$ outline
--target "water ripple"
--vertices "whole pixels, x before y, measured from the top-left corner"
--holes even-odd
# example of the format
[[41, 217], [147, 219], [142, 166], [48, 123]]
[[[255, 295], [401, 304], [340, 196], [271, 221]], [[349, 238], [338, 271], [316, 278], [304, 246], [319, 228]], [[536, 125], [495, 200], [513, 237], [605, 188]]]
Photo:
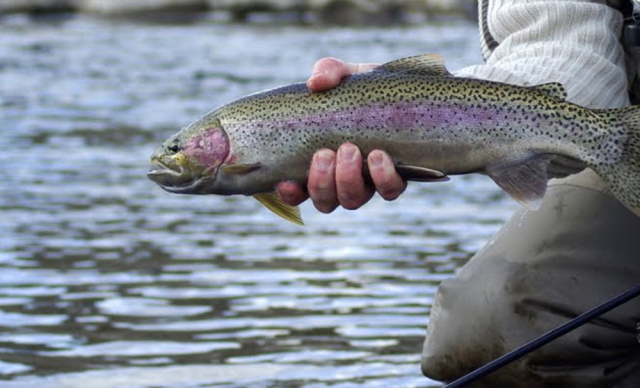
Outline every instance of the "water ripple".
[[351, 61], [381, 62], [422, 52], [444, 52], [452, 69], [479, 61], [475, 25], [464, 22], [385, 28], [316, 28], [288, 26], [218, 24], [210, 21], [171, 26], [96, 19], [80, 15], [52, 20], [0, 18], [4, 38], [0, 50], [0, 141], [2, 145], [0, 177], [0, 377], [4, 388], [44, 386], [53, 388], [178, 387], [434, 387], [438, 384], [421, 376], [419, 367], [421, 347], [436, 287], [488, 240], [515, 205], [485, 177], [462, 177], [445, 184], [412, 184], [400, 200], [390, 203], [377, 198], [356, 212], [341, 210], [325, 216], [306, 203], [301, 208], [308, 227], [300, 228], [282, 221], [248, 197], [184, 197], [165, 193], [146, 178], [149, 156], [161, 140], [216, 106], [250, 92], [305, 79], [317, 57], [331, 55]]

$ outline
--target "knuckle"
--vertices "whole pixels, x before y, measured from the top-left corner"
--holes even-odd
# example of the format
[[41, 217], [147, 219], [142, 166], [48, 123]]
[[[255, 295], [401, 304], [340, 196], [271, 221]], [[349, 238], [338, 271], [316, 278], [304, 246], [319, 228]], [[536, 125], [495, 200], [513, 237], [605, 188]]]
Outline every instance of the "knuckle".
[[361, 177], [357, 177], [352, 180], [342, 180], [337, 183], [337, 194], [340, 205], [349, 210], [354, 210], [362, 206], [366, 201], [366, 190]]
[[389, 201], [397, 199], [404, 191], [407, 185], [400, 179], [396, 179], [390, 178], [381, 182], [376, 185], [376, 190], [382, 198]]
[[397, 199], [400, 195], [401, 191], [397, 189], [385, 189], [387, 190], [382, 190], [378, 191], [381, 197], [386, 200], [389, 201]]
[[353, 203], [342, 204], [342, 207], [348, 210], [356, 210], [360, 208], [363, 204], [358, 202], [351, 202]]
[[318, 177], [318, 179], [310, 180], [308, 184], [308, 190], [312, 197], [325, 197], [327, 192], [331, 191], [332, 185], [330, 181], [324, 177]]
[[327, 204], [331, 204], [337, 201], [335, 194], [330, 189], [322, 188], [309, 188], [309, 193], [315, 205], [316, 204], [322, 205]]
[[314, 207], [320, 212], [326, 214], [330, 213], [335, 210], [338, 206], [336, 202], [328, 200], [324, 198], [322, 198], [318, 200], [313, 200]]
[[369, 199], [373, 196], [374, 190], [371, 188], [365, 185], [361, 178], [356, 184], [352, 184], [338, 191], [338, 198], [342, 207], [349, 210], [355, 210], [361, 207], [368, 202]]
[[336, 178], [335, 181], [338, 191], [345, 194], [350, 193], [357, 190], [356, 187], [360, 185], [358, 179], [362, 179], [351, 169], [347, 170], [341, 169], [340, 173], [336, 174]]
[[310, 196], [316, 209], [324, 213], [328, 213], [334, 210], [339, 205], [334, 185], [332, 184], [331, 180], [321, 179], [312, 184], [308, 187]]
[[345, 66], [344, 62], [336, 58], [330, 57], [326, 57], [317, 61], [314, 66], [312, 73], [318, 74], [326, 72], [331, 72], [331, 73], [335, 72], [340, 69], [341, 69]]
[[307, 195], [302, 187], [292, 182], [280, 182], [277, 187], [277, 193], [280, 199], [287, 204], [294, 206], [296, 206], [303, 202], [307, 199]]
[[324, 57], [326, 58], [321, 58], [318, 62], [319, 64], [323, 64], [323, 65], [332, 67], [335, 66], [341, 66], [345, 63], [343, 61], [334, 57]]
[[365, 202], [362, 196], [355, 193], [346, 193], [339, 197], [341, 206], [348, 210], [355, 210], [361, 207]]

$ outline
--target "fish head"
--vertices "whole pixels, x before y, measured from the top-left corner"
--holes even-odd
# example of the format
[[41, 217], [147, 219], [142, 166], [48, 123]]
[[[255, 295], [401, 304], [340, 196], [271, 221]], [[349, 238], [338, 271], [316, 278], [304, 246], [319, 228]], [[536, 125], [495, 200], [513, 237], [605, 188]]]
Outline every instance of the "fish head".
[[147, 173], [148, 177], [166, 191], [181, 194], [206, 194], [209, 186], [215, 179], [219, 168], [229, 155], [229, 140], [218, 119], [205, 117], [185, 128], [165, 141], [154, 153], [151, 158], [152, 169]]

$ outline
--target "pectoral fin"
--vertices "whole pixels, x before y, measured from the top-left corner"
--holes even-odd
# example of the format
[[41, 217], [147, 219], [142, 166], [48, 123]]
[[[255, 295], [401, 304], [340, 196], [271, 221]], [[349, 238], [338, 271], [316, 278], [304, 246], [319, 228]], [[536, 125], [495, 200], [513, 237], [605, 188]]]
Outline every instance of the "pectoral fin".
[[505, 162], [490, 166], [486, 170], [487, 174], [504, 190], [508, 193], [516, 200], [528, 208], [534, 210], [538, 209], [546, 190], [549, 177], [547, 170], [553, 157], [552, 155], [535, 155], [524, 159]]
[[267, 208], [279, 216], [297, 225], [303, 226], [304, 224], [301, 217], [300, 212], [298, 207], [291, 206], [284, 203], [280, 200], [276, 193], [260, 193], [253, 196], [258, 201]]
[[[446, 181], [450, 180], [448, 176], [440, 171], [423, 167], [400, 164], [396, 164], [395, 167], [397, 173], [404, 179], [409, 181], [428, 182]], [[368, 182], [372, 184], [367, 161], [363, 161], [363, 175]]]
[[242, 175], [247, 174], [261, 167], [261, 163], [255, 163], [253, 164], [235, 164], [225, 165], [220, 167], [221, 171], [226, 174], [238, 175]]
[[440, 171], [427, 168], [423, 167], [406, 165], [401, 164], [397, 164], [395, 168], [399, 175], [406, 180], [412, 181], [427, 182], [442, 181], [446, 181], [450, 180], [448, 176]]

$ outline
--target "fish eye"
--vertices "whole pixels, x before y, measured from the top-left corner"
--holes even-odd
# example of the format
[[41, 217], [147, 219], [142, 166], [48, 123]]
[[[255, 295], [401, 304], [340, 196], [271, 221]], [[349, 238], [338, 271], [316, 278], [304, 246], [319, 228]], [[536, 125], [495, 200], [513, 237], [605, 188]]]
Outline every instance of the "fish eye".
[[181, 147], [178, 141], [174, 139], [173, 144], [167, 146], [167, 150], [172, 153], [176, 153], [180, 151], [181, 149]]

